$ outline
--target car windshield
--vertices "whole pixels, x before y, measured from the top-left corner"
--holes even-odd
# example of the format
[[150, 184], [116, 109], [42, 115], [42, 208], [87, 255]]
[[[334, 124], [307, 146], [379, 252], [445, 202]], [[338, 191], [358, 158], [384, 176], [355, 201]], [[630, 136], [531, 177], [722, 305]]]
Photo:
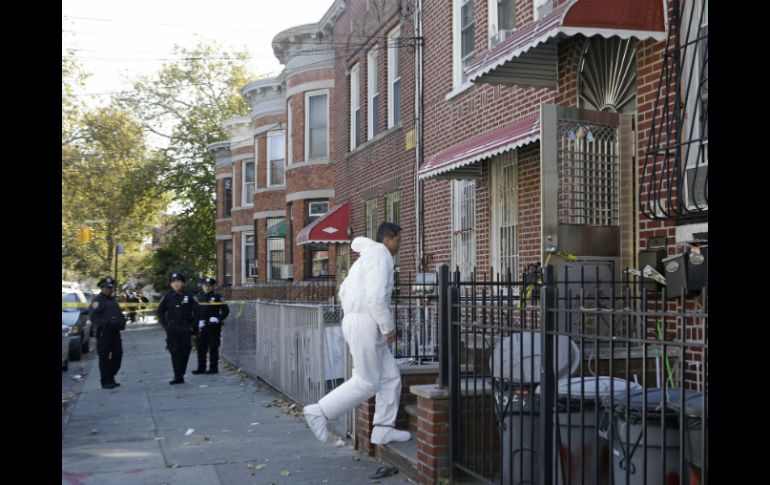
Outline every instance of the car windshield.
[[[62, 303], [80, 303], [80, 302], [75, 293], [66, 292], [62, 292]], [[66, 307], [62, 306], [62, 312], [77, 312], [81, 309], [77, 307]]]

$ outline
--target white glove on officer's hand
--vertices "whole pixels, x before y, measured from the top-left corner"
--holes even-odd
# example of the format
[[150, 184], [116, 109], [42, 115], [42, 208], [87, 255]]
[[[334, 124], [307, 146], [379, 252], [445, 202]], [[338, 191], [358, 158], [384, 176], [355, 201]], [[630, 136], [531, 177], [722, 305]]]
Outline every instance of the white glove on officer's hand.
[[219, 323], [219, 319], [216, 317], [210, 317], [209, 322], [214, 323]]
[[200, 320], [199, 323], [199, 328], [201, 328], [201, 329], [205, 327], [205, 320]]

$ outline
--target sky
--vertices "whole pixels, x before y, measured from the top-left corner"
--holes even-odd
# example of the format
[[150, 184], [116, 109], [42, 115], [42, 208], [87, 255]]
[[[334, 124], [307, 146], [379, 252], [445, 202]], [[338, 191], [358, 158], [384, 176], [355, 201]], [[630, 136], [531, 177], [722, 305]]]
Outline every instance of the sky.
[[332, 4], [334, 0], [281, 0], [277, 2], [265, 0], [134, 0], [130, 2], [114, 0], [62, 0], [62, 48], [76, 48], [75, 57], [91, 75], [83, 89], [75, 93], [89, 104], [100, 104], [112, 93], [129, 87], [131, 78], [138, 75], [149, 75], [157, 71], [165, 59], [171, 59], [172, 46], [176, 43], [191, 48], [198, 39], [218, 41], [227, 50], [247, 50], [251, 55], [250, 70], [257, 75], [280, 73], [282, 67], [272, 52], [271, 40], [279, 32], [297, 25], [318, 22]]

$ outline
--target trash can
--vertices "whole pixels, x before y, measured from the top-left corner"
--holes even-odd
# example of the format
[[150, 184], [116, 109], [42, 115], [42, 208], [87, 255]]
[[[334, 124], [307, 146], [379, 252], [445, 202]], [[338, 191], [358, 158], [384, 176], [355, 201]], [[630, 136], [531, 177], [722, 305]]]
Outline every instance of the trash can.
[[[631, 390], [629, 404], [627, 404], [627, 392], [616, 393], [611, 407], [609, 397], [605, 398], [604, 407], [611, 410], [614, 416], [611, 439], [612, 447], [612, 483], [616, 485], [666, 485], [674, 483], [685, 484], [680, 473], [679, 448], [679, 425], [676, 412], [669, 405], [661, 415], [662, 389], [658, 388], [646, 389], [647, 403], [646, 416], [643, 415], [644, 390]], [[682, 391], [678, 389], [667, 389], [667, 405]], [[644, 466], [644, 449], [646, 445], [646, 478]], [[665, 449], [662, 448], [665, 433]], [[647, 422], [643, 427], [643, 416]]]
[[[685, 421], [685, 441], [684, 450], [685, 456], [688, 466], [689, 485], [701, 485], [704, 471], [703, 470], [703, 465], [706, 461], [703, 457], [703, 444], [704, 432], [702, 423], [703, 421], [703, 394], [699, 392], [688, 392], [685, 395], [684, 413]], [[680, 411], [682, 407], [681, 393], [671, 397], [670, 407], [676, 411], [677, 415], [681, 417]], [[709, 445], [706, 441], [706, 451]]]
[[[540, 381], [541, 351], [540, 334], [524, 331], [505, 338], [496, 344], [489, 363], [493, 373], [493, 392], [496, 416], [501, 443], [502, 483], [520, 485], [536, 485], [540, 483], [539, 449], [540, 445], [540, 397], [534, 392], [535, 386]], [[555, 371], [558, 377], [567, 377], [580, 366], [580, 351], [578, 346], [566, 336], [559, 336], [556, 341]]]
[[502, 484], [540, 484], [539, 450], [540, 442], [539, 434], [540, 430], [540, 402], [539, 397], [533, 392], [530, 385], [516, 385], [505, 379], [493, 378], [493, 392], [495, 404], [495, 410], [501, 443], [502, 477]]
[[[611, 394], [628, 390], [642, 390], [641, 386], [622, 379], [605, 376], [586, 376], [559, 380], [557, 384], [557, 413], [555, 417], [555, 423], [558, 443], [557, 484], [577, 484], [581, 483], [609, 485], [609, 444], [605, 434], [598, 429], [599, 425], [605, 412], [602, 406], [603, 400]], [[541, 392], [540, 385], [535, 392], [539, 396]]]

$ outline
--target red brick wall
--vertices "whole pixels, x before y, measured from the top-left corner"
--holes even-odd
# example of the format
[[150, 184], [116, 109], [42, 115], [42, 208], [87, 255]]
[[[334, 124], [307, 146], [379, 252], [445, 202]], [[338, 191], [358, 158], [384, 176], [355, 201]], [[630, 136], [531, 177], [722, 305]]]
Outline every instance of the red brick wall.
[[[384, 36], [400, 22], [402, 40], [414, 36], [413, 18], [396, 16], [396, 2], [371, 2], [369, 11], [364, 0], [351, 1], [335, 25], [335, 41], [341, 45], [337, 50], [337, 65], [335, 83], [338, 95], [335, 101], [333, 131], [338, 135], [334, 141], [332, 153], [335, 160], [335, 195], [338, 202], [350, 200], [353, 237], [364, 235], [364, 200], [377, 197], [378, 222], [384, 221], [385, 193], [400, 189], [400, 224], [403, 228], [400, 255], [400, 267], [402, 271], [415, 271], [415, 255], [414, 149], [406, 149], [405, 138], [414, 127], [414, 50], [407, 45], [399, 50], [401, 82], [401, 124], [388, 130], [387, 53]], [[378, 137], [365, 142], [367, 131], [367, 53], [375, 44], [381, 47], [378, 57], [379, 106]], [[350, 148], [350, 100], [349, 75], [345, 72], [356, 63], [360, 65], [361, 144], [351, 153]], [[357, 258], [352, 253], [351, 264]]]

